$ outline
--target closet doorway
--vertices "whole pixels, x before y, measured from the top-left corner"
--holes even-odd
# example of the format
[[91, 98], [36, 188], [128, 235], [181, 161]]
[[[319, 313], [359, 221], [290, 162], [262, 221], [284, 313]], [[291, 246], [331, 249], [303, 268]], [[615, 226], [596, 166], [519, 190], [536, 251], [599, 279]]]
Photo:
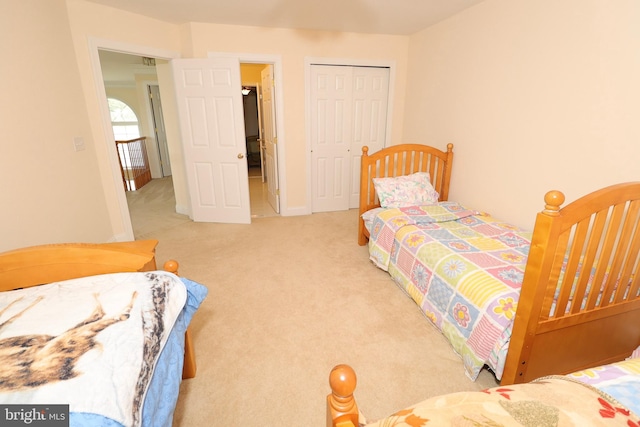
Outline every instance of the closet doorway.
[[359, 198], [359, 180], [361, 149], [366, 145], [372, 153], [384, 147], [388, 138], [390, 71], [389, 67], [318, 64], [311, 63], [309, 70], [309, 91], [311, 182], [312, 212], [347, 210], [358, 206]]

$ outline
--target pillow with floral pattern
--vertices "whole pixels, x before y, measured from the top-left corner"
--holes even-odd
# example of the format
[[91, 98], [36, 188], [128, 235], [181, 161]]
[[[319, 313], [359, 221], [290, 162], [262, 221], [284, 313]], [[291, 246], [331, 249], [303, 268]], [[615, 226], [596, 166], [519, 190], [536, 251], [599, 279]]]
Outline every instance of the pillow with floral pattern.
[[382, 208], [393, 208], [413, 206], [431, 205], [438, 203], [439, 194], [432, 186], [430, 180], [430, 174], [426, 172], [418, 172], [413, 174], [404, 176], [380, 178], [373, 178], [374, 187], [378, 196]]

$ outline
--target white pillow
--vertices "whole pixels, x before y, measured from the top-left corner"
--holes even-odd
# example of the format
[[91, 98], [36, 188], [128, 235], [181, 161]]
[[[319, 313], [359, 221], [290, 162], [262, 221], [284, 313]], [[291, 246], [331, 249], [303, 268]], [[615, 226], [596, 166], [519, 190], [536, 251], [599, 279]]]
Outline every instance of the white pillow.
[[414, 206], [431, 205], [438, 202], [439, 195], [431, 185], [429, 173], [423, 172], [418, 172], [413, 174], [404, 176], [383, 178], [373, 178], [374, 185], [381, 207], [388, 208], [392, 208]]

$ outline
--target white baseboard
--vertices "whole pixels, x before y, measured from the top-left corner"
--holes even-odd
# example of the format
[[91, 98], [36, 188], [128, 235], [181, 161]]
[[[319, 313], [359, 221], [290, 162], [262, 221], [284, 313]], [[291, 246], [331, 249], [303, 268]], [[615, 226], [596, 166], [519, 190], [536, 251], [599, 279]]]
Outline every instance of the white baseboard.
[[297, 216], [310, 215], [311, 213], [309, 209], [305, 206], [300, 206], [302, 207], [292, 207], [294, 208], [289, 207], [285, 209], [281, 209], [280, 215], [283, 216]]
[[191, 219], [191, 216], [189, 208], [185, 206], [180, 205], [176, 205], [175, 210], [176, 208], [176, 213], [177, 213], [189, 216]]

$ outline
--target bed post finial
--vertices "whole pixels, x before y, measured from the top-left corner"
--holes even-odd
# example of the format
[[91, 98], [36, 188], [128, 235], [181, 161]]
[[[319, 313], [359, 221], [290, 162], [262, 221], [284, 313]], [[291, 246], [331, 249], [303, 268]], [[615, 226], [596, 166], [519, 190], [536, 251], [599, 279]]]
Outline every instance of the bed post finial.
[[179, 266], [177, 261], [173, 260], [169, 260], [164, 263], [163, 268], [165, 271], [173, 273], [177, 275], [178, 275], [178, 270]]
[[365, 145], [365, 146], [362, 147], [362, 156], [365, 157], [363, 156], [368, 156], [368, 153], [369, 147]]
[[353, 395], [357, 381], [355, 372], [349, 365], [342, 364], [334, 367], [331, 372], [329, 377], [329, 381], [332, 393], [327, 396], [327, 427], [332, 427], [343, 422], [351, 422], [354, 426], [358, 426], [358, 409]]
[[447, 146], [447, 152], [449, 153], [453, 151], [454, 144], [452, 143], [448, 143]]
[[551, 190], [545, 194], [544, 201], [545, 199], [545, 206], [544, 213], [551, 216], [555, 216], [559, 215], [560, 206], [564, 203], [565, 197], [563, 193], [557, 190]]

